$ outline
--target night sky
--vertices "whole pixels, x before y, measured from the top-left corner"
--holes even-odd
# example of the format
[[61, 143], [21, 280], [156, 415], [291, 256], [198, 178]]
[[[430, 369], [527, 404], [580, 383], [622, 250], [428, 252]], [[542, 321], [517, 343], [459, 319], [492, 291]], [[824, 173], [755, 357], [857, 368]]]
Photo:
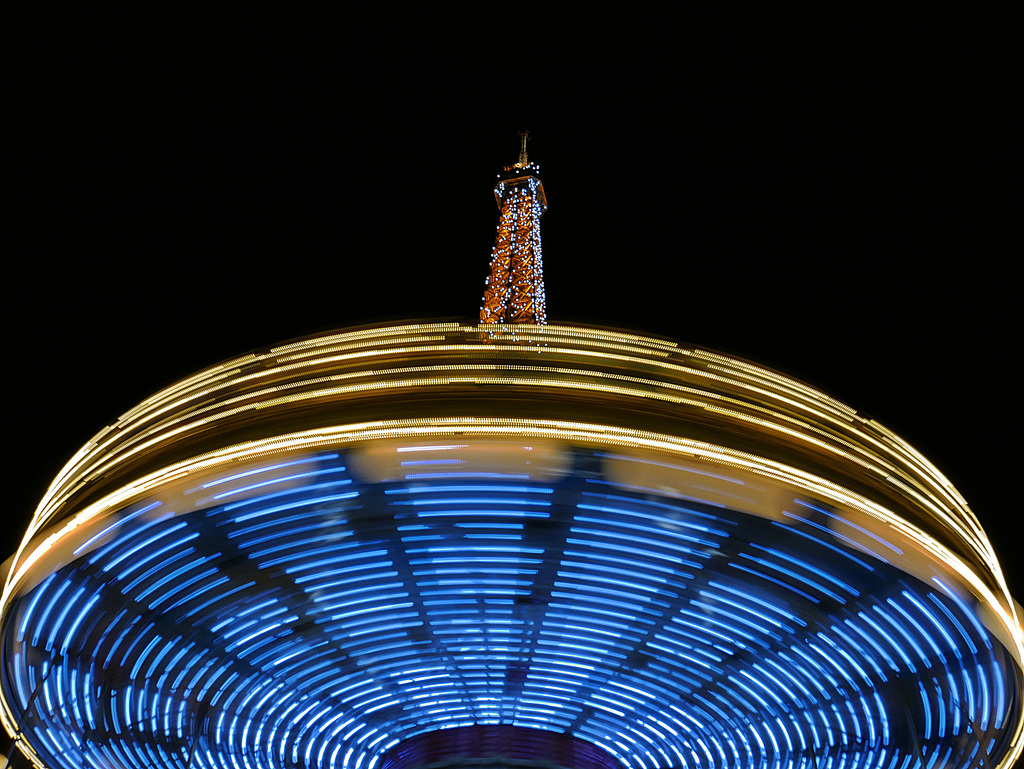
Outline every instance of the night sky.
[[550, 206], [542, 227], [549, 320], [587, 322], [648, 332], [746, 357], [816, 385], [895, 430], [934, 462], [962, 492], [991, 535], [1019, 601], [1024, 594], [1019, 552], [1015, 437], [1022, 427], [1014, 398], [1020, 288], [1009, 266], [1021, 252], [1019, 194], [1020, 143], [1001, 62], [946, 50], [906, 50], [879, 44], [832, 60], [719, 51], [713, 56], [588, 61], [561, 68], [542, 56], [520, 83], [489, 59], [357, 58], [341, 54], [297, 60], [246, 57], [200, 62], [171, 57], [42, 57], [16, 98], [15, 246], [8, 261], [7, 388], [12, 427], [7, 553], [54, 473], [98, 429], [158, 389], [219, 360], [296, 337], [373, 320], [476, 318], [498, 215], [491, 189], [500, 166], [516, 161], [519, 130], [531, 130], [530, 158], [541, 165]]

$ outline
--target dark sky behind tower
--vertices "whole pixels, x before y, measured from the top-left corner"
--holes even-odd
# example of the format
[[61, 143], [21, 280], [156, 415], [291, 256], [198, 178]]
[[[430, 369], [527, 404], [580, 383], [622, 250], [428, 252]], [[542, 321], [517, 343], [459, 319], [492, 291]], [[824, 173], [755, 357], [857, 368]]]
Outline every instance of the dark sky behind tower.
[[541, 165], [550, 207], [542, 225], [549, 318], [632, 328], [734, 353], [808, 381], [880, 420], [926, 454], [959, 488], [988, 529], [1021, 600], [1015, 437], [1020, 429], [1013, 362], [1020, 322], [1009, 259], [1021, 252], [1019, 213], [1009, 187], [1021, 157], [1002, 63], [994, 58], [878, 43], [828, 59], [720, 50], [714, 55], [545, 63], [527, 87], [509, 88], [501, 71], [480, 64], [379, 58], [238, 59], [202, 63], [169, 57], [42, 58], [17, 96], [18, 159], [15, 260], [26, 276], [12, 282], [7, 387], [13, 400], [10, 529], [22, 528], [52, 475], [100, 427], [166, 384], [227, 357], [326, 329], [384, 319], [476, 317], [498, 216], [491, 189], [498, 168], [516, 160], [518, 130], [531, 130], [530, 157]]

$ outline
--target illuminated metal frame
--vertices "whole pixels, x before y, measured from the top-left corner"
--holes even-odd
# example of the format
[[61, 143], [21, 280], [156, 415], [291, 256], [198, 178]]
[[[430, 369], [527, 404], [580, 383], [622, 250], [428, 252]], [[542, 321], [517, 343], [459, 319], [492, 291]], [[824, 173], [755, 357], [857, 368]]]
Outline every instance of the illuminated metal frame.
[[479, 315], [480, 324], [546, 324], [546, 310], [540, 230], [540, 219], [547, 208], [546, 197], [538, 166], [527, 161], [524, 149], [519, 163], [504, 169], [494, 190], [500, 213], [490, 267]]
[[[29, 755], [55, 766], [219, 766], [350, 766], [371, 769], [400, 741], [444, 727], [507, 723], [570, 734], [598, 746], [627, 767], [778, 765], [909, 766], [1011, 766], [1022, 750], [1021, 624], [983, 530], [948, 481], [898, 437], [810, 387], [738, 359], [649, 337], [573, 326], [521, 327], [499, 336], [481, 326], [415, 324], [348, 331], [295, 342], [200, 372], [146, 401], [85, 445], [50, 487], [12, 564], [3, 597], [1, 717]], [[171, 607], [189, 620], [174, 638], [153, 618]], [[434, 668], [439, 696], [418, 680], [412, 662]], [[209, 549], [211, 541], [238, 543], [245, 563]], [[361, 583], [316, 574], [326, 573], [359, 566]], [[523, 555], [530, 520], [544, 521], [529, 545], [543, 554]], [[314, 686], [297, 661], [324, 666]], [[358, 537], [389, 544], [346, 550]], [[258, 536], [243, 533], [259, 519], [271, 527]], [[328, 636], [341, 657], [317, 651]], [[467, 622], [493, 640], [465, 636]], [[563, 500], [553, 514], [544, 494]]]

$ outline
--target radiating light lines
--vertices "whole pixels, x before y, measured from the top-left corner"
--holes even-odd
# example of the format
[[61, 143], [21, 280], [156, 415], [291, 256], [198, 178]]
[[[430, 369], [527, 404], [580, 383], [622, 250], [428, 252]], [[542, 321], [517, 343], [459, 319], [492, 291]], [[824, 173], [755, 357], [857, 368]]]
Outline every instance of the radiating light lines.
[[[398, 741], [439, 727], [502, 724], [568, 734], [601, 747], [625, 767], [843, 766], [848, 767], [970, 766], [977, 756], [993, 762], [1005, 747], [1008, 719], [1019, 718], [1021, 703], [1005, 685], [1018, 674], [1013, 656], [977, 623], [965, 601], [853, 549], [814, 521], [795, 516], [784, 524], [717, 507], [620, 488], [606, 479], [614, 452], [570, 448], [574, 470], [547, 484], [531, 479], [481, 479], [479, 474], [369, 482], [352, 471], [354, 454], [338, 450], [252, 466], [186, 490], [144, 525], [129, 527], [41, 582], [13, 605], [5, 630], [5, 685], [15, 717], [46, 766], [186, 767], [265, 767], [368, 767]], [[209, 508], [192, 509], [191, 495], [213, 487]], [[436, 457], [472, 448], [472, 440], [436, 449]]]
[[419, 737], [443, 752], [448, 740], [484, 727], [563, 736], [599, 750], [597, 767], [630, 769], [1007, 767], [1021, 751], [1021, 628], [982, 529], [947, 481], [900, 439], [812, 388], [730, 357], [618, 332], [562, 326], [529, 327], [527, 336], [455, 324], [422, 324], [329, 334], [224, 363], [157, 394], [98, 435], [57, 478], [35, 517], [5, 585], [0, 643], [0, 716], [26, 749], [47, 767], [318, 767], [376, 769]]

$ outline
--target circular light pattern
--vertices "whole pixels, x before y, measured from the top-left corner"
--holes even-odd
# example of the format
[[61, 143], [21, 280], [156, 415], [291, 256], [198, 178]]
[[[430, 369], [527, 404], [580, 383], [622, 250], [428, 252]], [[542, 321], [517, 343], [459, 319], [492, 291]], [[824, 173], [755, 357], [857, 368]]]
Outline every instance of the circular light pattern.
[[505, 341], [476, 327], [438, 324], [355, 331], [298, 342], [203, 372], [150, 399], [95, 439], [55, 481], [10, 569], [0, 630], [3, 718], [25, 752], [46, 767], [402, 768], [491, 762], [490, 743], [509, 744], [508, 764], [610, 767], [1009, 767], [1019, 752], [1022, 714], [1021, 631], [984, 534], [947, 482], [900, 440], [808, 387], [741, 361], [620, 333], [569, 327], [524, 328]]

